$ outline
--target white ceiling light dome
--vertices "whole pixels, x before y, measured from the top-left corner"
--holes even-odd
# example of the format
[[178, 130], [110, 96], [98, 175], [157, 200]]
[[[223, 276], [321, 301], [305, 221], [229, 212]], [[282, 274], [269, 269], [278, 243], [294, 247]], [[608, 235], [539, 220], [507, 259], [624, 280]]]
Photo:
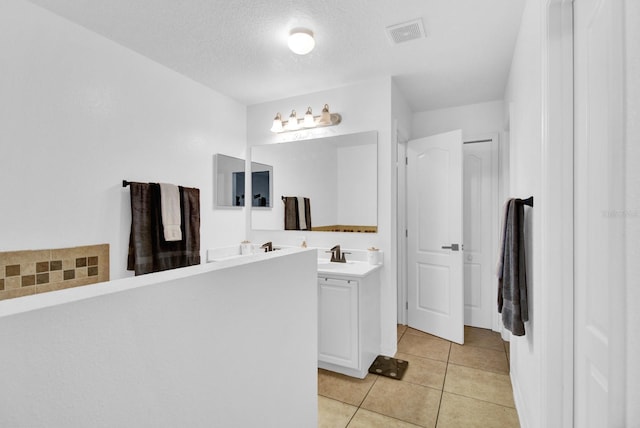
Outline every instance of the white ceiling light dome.
[[296, 28], [291, 30], [288, 40], [288, 45], [291, 51], [299, 55], [305, 55], [312, 51], [315, 46], [315, 42], [312, 31], [305, 28]]

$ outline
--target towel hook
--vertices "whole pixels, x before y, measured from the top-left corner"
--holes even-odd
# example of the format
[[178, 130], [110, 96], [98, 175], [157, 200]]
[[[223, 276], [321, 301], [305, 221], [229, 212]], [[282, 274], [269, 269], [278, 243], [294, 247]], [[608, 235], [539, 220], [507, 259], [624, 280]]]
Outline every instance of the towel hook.
[[533, 196], [530, 196], [529, 198], [521, 200], [521, 202], [525, 205], [532, 207], [533, 207]]

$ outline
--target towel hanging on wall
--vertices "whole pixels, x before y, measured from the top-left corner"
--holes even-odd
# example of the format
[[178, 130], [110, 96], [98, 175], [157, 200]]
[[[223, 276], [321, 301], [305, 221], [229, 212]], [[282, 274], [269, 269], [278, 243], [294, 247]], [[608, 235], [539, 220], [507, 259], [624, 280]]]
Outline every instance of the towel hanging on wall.
[[311, 230], [311, 218], [310, 199], [305, 197], [282, 196], [282, 200], [284, 204], [284, 230]]
[[516, 199], [509, 199], [504, 205], [501, 231], [502, 235], [497, 267], [498, 285], [498, 312], [502, 314], [503, 326], [517, 336], [525, 335], [525, 322], [529, 320], [528, 311], [528, 299], [526, 273], [525, 240], [524, 229], [524, 205], [533, 206], [533, 197], [526, 200]]
[[161, 216], [164, 239], [167, 241], [182, 241], [181, 222], [182, 218], [180, 206], [180, 192], [178, 186], [166, 183], [160, 183], [161, 205]]
[[135, 271], [136, 275], [200, 264], [200, 218], [199, 189], [178, 186], [181, 217], [180, 227], [182, 238], [178, 241], [167, 241], [162, 230], [162, 214], [160, 185], [155, 183], [137, 183], [123, 181], [123, 186], [130, 185], [132, 221], [130, 235], [127, 269]]

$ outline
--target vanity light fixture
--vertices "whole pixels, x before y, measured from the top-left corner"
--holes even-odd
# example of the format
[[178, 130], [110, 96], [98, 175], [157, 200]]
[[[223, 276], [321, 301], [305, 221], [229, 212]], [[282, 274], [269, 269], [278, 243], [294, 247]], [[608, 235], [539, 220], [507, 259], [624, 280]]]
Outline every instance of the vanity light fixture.
[[275, 133], [287, 132], [299, 130], [301, 126], [305, 128], [323, 127], [336, 125], [340, 123], [342, 119], [340, 114], [336, 113], [330, 113], [328, 104], [325, 104], [322, 111], [321, 115], [317, 116], [313, 116], [311, 107], [308, 107], [301, 125], [295, 110], [292, 111], [288, 121], [283, 121], [280, 113], [277, 113], [273, 121], [271, 131]]
[[315, 46], [315, 42], [312, 31], [305, 28], [296, 28], [291, 30], [288, 40], [288, 45], [291, 51], [299, 55], [305, 55], [312, 51]]

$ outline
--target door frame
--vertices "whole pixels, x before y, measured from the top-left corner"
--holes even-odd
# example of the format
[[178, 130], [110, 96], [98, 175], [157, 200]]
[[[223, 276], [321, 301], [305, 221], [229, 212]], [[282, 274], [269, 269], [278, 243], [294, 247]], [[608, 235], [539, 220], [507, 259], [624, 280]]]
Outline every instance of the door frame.
[[[407, 235], [407, 163], [406, 165], [408, 139], [398, 133], [397, 138], [397, 193], [397, 246], [398, 250], [397, 259], [397, 278], [398, 284], [397, 297], [397, 324], [407, 325], [408, 319], [407, 302], [408, 298], [407, 249], [408, 242]], [[502, 165], [500, 153], [502, 148], [499, 132], [477, 134], [471, 137], [463, 137], [463, 153], [465, 144], [472, 144], [476, 142], [492, 141], [492, 160], [497, 166], [497, 177], [495, 177], [495, 197], [498, 201], [500, 197], [500, 189], [506, 184], [502, 182], [505, 176], [501, 172]], [[499, 222], [496, 216], [496, 220], [492, 226], [492, 248], [495, 248], [495, 257], [497, 257], [497, 246]], [[500, 318], [496, 310], [492, 317], [492, 331], [500, 331], [501, 327]], [[497, 203], [493, 215], [499, 216], [499, 208]]]
[[573, 87], [573, 0], [547, 0], [544, 8], [546, 25], [543, 32], [542, 77], [542, 120], [543, 134], [541, 164], [541, 197], [536, 199], [534, 209], [539, 212], [541, 224], [541, 270], [540, 307], [536, 323], [541, 332], [539, 336], [544, 342], [541, 347], [541, 423], [545, 426], [573, 426], [574, 362], [574, 142]]
[[397, 202], [396, 206], [397, 212], [397, 320], [397, 324], [408, 325], [408, 263], [407, 251], [408, 247], [407, 234], [407, 200], [406, 196], [407, 190], [407, 147], [409, 139], [403, 135], [400, 131], [397, 131], [396, 139], [397, 143], [396, 171], [397, 177], [397, 190], [396, 194]]

